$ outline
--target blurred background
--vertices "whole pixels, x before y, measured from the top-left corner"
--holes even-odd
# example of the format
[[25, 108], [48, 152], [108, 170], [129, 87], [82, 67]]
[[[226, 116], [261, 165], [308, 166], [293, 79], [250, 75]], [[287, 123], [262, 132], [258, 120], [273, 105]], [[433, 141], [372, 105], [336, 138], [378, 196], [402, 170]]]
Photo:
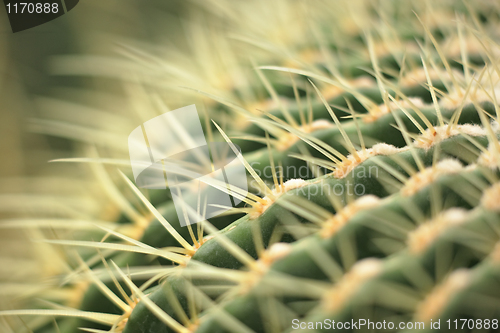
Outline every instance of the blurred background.
[[[55, 159], [99, 157], [128, 160], [127, 136], [137, 126], [161, 113], [195, 103], [199, 112], [206, 112], [224, 128], [228, 122], [227, 110], [214, 103], [213, 99], [185, 88], [198, 89], [239, 102], [244, 106], [267, 101], [269, 97], [262, 89], [251, 89], [252, 81], [258, 79], [250, 64], [262, 55], [282, 53], [280, 45], [301, 38], [301, 22], [299, 13], [304, 13], [303, 3], [275, 1], [271, 6], [264, 1], [249, 6], [246, 2], [161, 0], [84, 0], [63, 16], [42, 25], [13, 34], [4, 5], [0, 7], [0, 220], [0, 310], [53, 307], [47, 301], [77, 308], [87, 285], [78, 283], [63, 287], [61, 278], [72, 271], [78, 261], [61, 247], [54, 247], [44, 242], [48, 239], [79, 239], [80, 226], [70, 227], [76, 221], [118, 221], [124, 208], [123, 198], [133, 205], [137, 199], [120, 179], [116, 165], [98, 165], [86, 163], [49, 163]], [[0, 331], [31, 331], [26, 327], [39, 327], [46, 324], [46, 319], [36, 317], [24, 319], [14, 316], [0, 318]], [[259, 38], [264, 36], [269, 41], [278, 41], [275, 45], [259, 45]], [[250, 8], [260, 11], [261, 15], [251, 15]], [[70, 221], [62, 228], [55, 224]], [[253, 48], [251, 59], [246, 51]]]
[[[151, 51], [180, 53], [189, 52], [183, 33], [185, 22], [189, 15], [205, 15], [206, 9], [188, 1], [146, 1], [128, 0], [84, 0], [68, 13], [48, 23], [17, 33], [12, 33], [4, 5], [0, 7], [0, 217], [4, 222], [35, 219], [54, 218], [91, 220], [116, 218], [119, 213], [116, 205], [98, 183], [99, 179], [88, 165], [57, 163], [48, 163], [53, 159], [84, 156], [92, 149], [107, 157], [127, 158], [126, 134], [141, 122], [141, 113], [146, 119], [148, 110], [132, 110], [129, 91], [134, 85], [141, 86], [139, 79], [127, 86], [120, 80], [116, 80], [124, 53], [141, 57], [131, 49], [140, 45]], [[0, 309], [5, 310], [23, 308], [25, 300], [35, 295], [43, 297], [44, 290], [54, 285], [52, 278], [62, 272], [68, 272], [68, 255], [35, 240], [63, 237], [60, 230], [30, 228], [26, 229], [2, 229], [0, 235]], [[0, 331], [9, 332], [7, 326], [22, 331], [25, 324], [18, 318], [0, 318]], [[65, 291], [61, 288], [55, 300], [71, 305], [71, 298], [79, 299], [75, 291]], [[171, 101], [174, 107], [181, 106], [181, 101]], [[135, 119], [123, 117], [135, 113]]]
[[[30, 119], [46, 115], [50, 107], [51, 98], [71, 99], [79, 89], [91, 91], [97, 94], [100, 89], [104, 95], [112, 90], [113, 82], [84, 77], [55, 75], [53, 63], [58, 61], [55, 56], [74, 54], [83, 54], [97, 56], [116, 56], [120, 47], [128, 41], [141, 42], [150, 45], [166, 46], [176, 43], [176, 48], [180, 46], [179, 31], [183, 28], [180, 16], [183, 12], [182, 1], [149, 1], [146, 7], [142, 1], [107, 1], [89, 0], [80, 2], [74, 10], [48, 23], [14, 34], [11, 30], [4, 7], [0, 8], [1, 78], [1, 131], [2, 139], [0, 143], [2, 160], [0, 168], [2, 176], [36, 175], [46, 170], [45, 162], [74, 148], [72, 140], [53, 140], [48, 136], [34, 134], [28, 125]], [[81, 102], [99, 104], [97, 96], [79, 96]], [[119, 94], [119, 87], [115, 89], [115, 93]]]

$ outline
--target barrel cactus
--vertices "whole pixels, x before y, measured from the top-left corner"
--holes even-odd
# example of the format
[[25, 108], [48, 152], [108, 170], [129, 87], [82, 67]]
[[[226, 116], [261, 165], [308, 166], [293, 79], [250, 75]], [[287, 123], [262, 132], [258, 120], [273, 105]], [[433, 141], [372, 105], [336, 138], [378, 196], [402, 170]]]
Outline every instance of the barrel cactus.
[[[95, 221], [44, 220], [4, 223], [3, 228], [52, 229], [76, 229], [65, 238], [46, 236], [43, 242], [59, 259], [64, 248], [70, 273], [54, 272], [19, 308], [0, 312], [2, 318], [21, 317], [34, 332], [168, 332], [321, 332], [336, 329], [348, 331], [465, 330], [499, 331], [500, 311], [500, 148], [499, 107], [500, 87], [499, 38], [500, 6], [494, 2], [347, 1], [309, 3], [277, 0], [244, 3], [220, 2], [221, 12], [205, 7], [207, 23], [194, 22], [193, 43], [201, 42], [207, 58], [192, 56], [207, 71], [193, 74], [185, 59], [160, 60], [135, 49], [128, 54], [133, 68], [93, 58], [96, 68], [106, 68], [104, 75], [120, 79], [139, 117], [128, 117], [136, 126], [153, 115], [191, 100], [197, 102], [208, 141], [219, 140], [242, 152], [238, 157], [247, 170], [249, 190], [226, 189], [230, 195], [240, 196], [242, 203], [220, 215], [194, 225], [182, 226], [174, 203], [165, 191], [138, 189], [119, 145], [85, 148], [88, 155], [54, 161], [92, 168], [120, 210], [112, 222], [95, 215]], [[99, 70], [82, 71], [73, 57], [55, 64], [59, 74], [100, 76]], [[117, 139], [87, 130], [77, 140], [93, 133], [103, 140]], [[64, 291], [70, 298], [56, 297]]]

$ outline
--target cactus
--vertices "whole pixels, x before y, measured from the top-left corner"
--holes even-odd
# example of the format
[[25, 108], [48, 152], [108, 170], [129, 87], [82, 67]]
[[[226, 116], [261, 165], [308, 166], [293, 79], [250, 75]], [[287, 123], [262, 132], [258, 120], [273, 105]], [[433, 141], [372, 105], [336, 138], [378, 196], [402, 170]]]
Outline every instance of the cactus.
[[[163, 82], [154, 77], [150, 64], [137, 57], [134, 69], [144, 74], [141, 79], [176, 100], [202, 99], [207, 110], [202, 116], [207, 136], [240, 146], [251, 185], [242, 205], [193, 226], [181, 227], [174, 204], [163, 192], [138, 190], [126, 169], [110, 176], [104, 164], [123, 166], [119, 144], [107, 159], [97, 156], [93, 150], [85, 157], [58, 160], [91, 167], [122, 212], [115, 222], [82, 221], [72, 228], [81, 232], [62, 238], [48, 236], [43, 245], [55, 252], [62, 247], [72, 250], [60, 259], [72, 268], [70, 273], [52, 272], [49, 281], [26, 297], [23, 308], [0, 311], [2, 318], [25, 315], [33, 332], [75, 332], [80, 328], [90, 332], [173, 332], [177, 333], [329, 331], [332, 327], [349, 331], [368, 329], [381, 323], [395, 325], [384, 331], [418, 328], [425, 330], [454, 328], [455, 320], [471, 321], [489, 331], [498, 330], [500, 296], [497, 291], [500, 274], [500, 157], [498, 35], [499, 6], [488, 2], [439, 1], [422, 5], [418, 2], [380, 2], [380, 8], [368, 1], [357, 1], [308, 5], [276, 0], [265, 10], [258, 1], [251, 5], [226, 3], [228, 17], [216, 19], [226, 33], [229, 26], [240, 35], [229, 48], [226, 40], [215, 39], [230, 63], [228, 77], [237, 77], [254, 69], [257, 74], [240, 84], [199, 87], [186, 68], [158, 67], [180, 74]], [[266, 15], [279, 19], [278, 11], [289, 15], [304, 14], [295, 22], [301, 31], [288, 34], [275, 22], [266, 22], [267, 41], [257, 26]], [[1, 228], [20, 228], [39, 231], [48, 228], [65, 229], [76, 221], [40, 220], [1, 224]], [[167, 109], [159, 97], [145, 98], [144, 91], [129, 89], [131, 101], [148, 102], [163, 110]], [[242, 48], [252, 56], [251, 64], [231, 53], [242, 40], [250, 43]], [[83, 129], [80, 139], [87, 140], [91, 131]], [[172, 92], [170, 84], [189, 86]], [[124, 76], [116, 68], [105, 75]], [[56, 293], [64, 291], [71, 297], [58, 299]], [[45, 131], [57, 134], [50, 123]], [[304, 176], [290, 172], [306, 169]]]

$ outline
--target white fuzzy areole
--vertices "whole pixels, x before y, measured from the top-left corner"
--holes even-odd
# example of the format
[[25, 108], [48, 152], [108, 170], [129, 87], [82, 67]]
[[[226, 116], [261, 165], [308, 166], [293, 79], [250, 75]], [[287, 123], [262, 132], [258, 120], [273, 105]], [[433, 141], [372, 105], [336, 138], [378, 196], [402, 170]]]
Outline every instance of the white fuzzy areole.
[[442, 97], [439, 102], [440, 106], [450, 109], [454, 109], [463, 105], [474, 103], [490, 102], [495, 103], [500, 100], [500, 87], [498, 84], [499, 80], [499, 76], [497, 71], [491, 67], [486, 69], [486, 74], [482, 75], [478, 74], [483, 70], [479, 70], [472, 75], [472, 84], [466, 97], [465, 94], [466, 90], [463, 88], [454, 89]]
[[306, 125], [305, 127], [309, 128], [310, 132], [322, 129], [325, 129], [333, 127], [334, 125], [333, 123], [325, 119], [319, 119], [314, 121], [313, 121], [311, 125]]
[[332, 236], [345, 226], [352, 217], [359, 212], [368, 209], [375, 207], [379, 204], [380, 200], [379, 198], [373, 195], [366, 195], [359, 198], [355, 201], [346, 206], [329, 219], [324, 223], [320, 232], [320, 236], [325, 239]]
[[[334, 127], [333, 123], [325, 119], [319, 119], [314, 121], [310, 124], [303, 125], [299, 127], [299, 131], [306, 133], [312, 133], [318, 130], [326, 129]], [[287, 133], [279, 138], [276, 148], [280, 151], [286, 150], [299, 140], [299, 137], [292, 133]]]
[[491, 169], [495, 169], [500, 168], [500, 151], [492, 144], [490, 144], [487, 151], [486, 152], [482, 152], [477, 161], [477, 163], [483, 166], [487, 167]]
[[371, 148], [373, 151], [375, 155], [389, 155], [397, 153], [408, 150], [409, 149], [405, 147], [401, 148], [398, 148], [392, 145], [384, 143], [378, 143]]
[[248, 214], [250, 219], [254, 219], [258, 217], [273, 204], [278, 197], [287, 192], [293, 189], [299, 188], [304, 186], [308, 183], [302, 179], [290, 179], [278, 187], [272, 190], [272, 197], [266, 196], [262, 199], [262, 202], [256, 203], [249, 214]]
[[466, 210], [461, 208], [452, 208], [443, 212], [435, 218], [427, 222], [422, 224], [415, 230], [409, 233], [407, 242], [410, 253], [416, 254], [421, 253], [440, 235], [450, 227], [462, 224], [465, 220], [468, 214]]
[[386, 104], [380, 104], [375, 108], [370, 110], [370, 112], [363, 117], [363, 122], [367, 123], [371, 123], [377, 120], [383, 116], [390, 113], [392, 109], [393, 110], [399, 110], [401, 107], [405, 109], [411, 109], [412, 105], [420, 109], [426, 107], [426, 105], [423, 100], [419, 97], [409, 97], [408, 100], [400, 100], [397, 105], [395, 102], [391, 101]]
[[291, 244], [287, 243], [283, 243], [279, 242], [272, 245], [262, 253], [258, 261], [258, 262], [263, 269], [269, 268], [272, 263], [287, 256], [292, 250]]
[[[494, 89], [489, 88], [488, 92], [486, 92], [480, 88], [475, 92], [469, 92], [469, 95], [465, 98], [465, 102], [463, 102], [464, 98], [464, 91], [455, 91], [450, 93], [442, 98], [438, 103], [443, 107], [449, 109], [454, 109], [460, 107], [462, 104], [467, 105], [473, 103], [494, 102], [492, 100], [492, 92], [495, 96], [493, 98], [500, 101], [500, 87], [494, 87]], [[472, 91], [475, 88], [471, 88]]]
[[[465, 54], [480, 54], [484, 52], [484, 46], [479, 38], [477, 38], [473, 35], [463, 35], [451, 34], [443, 43], [442, 48], [445, 53], [449, 56], [454, 58], [457, 57], [461, 57], [462, 47], [465, 48]], [[492, 52], [492, 56], [500, 56], [500, 50], [496, 45], [490, 48], [490, 52]]]
[[[422, 67], [418, 67], [406, 73], [404, 77], [403, 76], [399, 82], [401, 86], [409, 87], [419, 85], [423, 83], [426, 84], [428, 83], [425, 69]], [[441, 81], [443, 79], [448, 82], [452, 80], [448, 72], [443, 70], [439, 72], [432, 68], [428, 68], [428, 73], [431, 81], [437, 80]], [[456, 77], [463, 77], [463, 73], [455, 69], [452, 69], [453, 75]]]
[[372, 258], [368, 258], [359, 261], [353, 266], [349, 272], [345, 274], [343, 278], [329, 291], [325, 295], [322, 302], [323, 308], [327, 313], [335, 312], [342, 308], [343, 306], [360, 287], [363, 283], [379, 274], [382, 270], [382, 262], [378, 259]]
[[491, 211], [500, 212], [500, 183], [497, 183], [492, 186], [484, 191], [481, 200], [481, 205], [487, 209]]
[[[363, 88], [363, 87], [367, 88], [372, 87], [376, 84], [373, 78], [368, 76], [362, 76], [348, 81], [348, 83], [351, 88]], [[327, 100], [334, 98], [338, 96], [342, 93], [346, 91], [344, 88], [333, 85], [329, 85], [321, 90], [323, 97]]]
[[464, 124], [451, 127], [451, 128], [447, 125], [434, 127], [434, 130], [428, 129], [422, 134], [414, 141], [414, 146], [418, 148], [428, 149], [435, 145], [436, 143], [448, 138], [459, 135], [463, 133], [473, 137], [482, 136], [486, 135], [488, 133], [483, 128], [477, 125], [469, 124]]
[[307, 182], [305, 180], [301, 179], [290, 179], [283, 184], [282, 188], [278, 190], [276, 189], [273, 190], [273, 194], [278, 195], [282, 194], [290, 190], [297, 188], [299, 188], [307, 184]]
[[246, 274], [240, 284], [240, 288], [239, 290], [240, 294], [245, 294], [249, 292], [260, 280], [265, 273], [269, 271], [269, 269], [274, 262], [287, 256], [292, 250], [292, 245], [288, 243], [274, 243], [260, 254], [259, 259], [255, 262], [256, 264], [248, 274]]
[[451, 273], [445, 281], [433, 289], [418, 306], [415, 312], [415, 318], [419, 321], [429, 322], [432, 319], [434, 319], [439, 316], [452, 297], [459, 291], [467, 286], [471, 280], [471, 273], [465, 269], [460, 269]]
[[358, 151], [357, 152], [357, 157], [351, 154], [347, 156], [345, 160], [339, 164], [333, 173], [333, 176], [338, 179], [341, 179], [347, 176], [354, 168], [362, 163], [372, 156], [381, 155], [389, 155], [407, 150], [409, 148], [398, 148], [388, 144], [383, 143], [379, 143], [370, 148]]
[[450, 174], [454, 174], [460, 172], [464, 170], [464, 168], [460, 162], [456, 160], [452, 159], [446, 159], [439, 162], [434, 166], [427, 168], [422, 171], [417, 173], [408, 179], [401, 191], [402, 196], [408, 196], [412, 195], [416, 193], [425, 187], [429, 185], [442, 175]]
[[358, 277], [362, 277], [365, 279], [373, 277], [380, 273], [382, 269], [382, 264], [379, 259], [371, 258], [367, 258], [359, 261], [351, 268], [350, 273]]

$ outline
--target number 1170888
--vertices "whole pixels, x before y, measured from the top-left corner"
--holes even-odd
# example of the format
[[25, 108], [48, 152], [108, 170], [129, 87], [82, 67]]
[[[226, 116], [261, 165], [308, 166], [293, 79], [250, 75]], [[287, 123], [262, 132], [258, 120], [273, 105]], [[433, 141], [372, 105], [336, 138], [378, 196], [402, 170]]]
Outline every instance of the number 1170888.
[[10, 4], [10, 3], [6, 5], [8, 14], [12, 14], [10, 13], [16, 14], [31, 13], [29, 14], [36, 13], [40, 14], [43, 13], [47, 14], [50, 13], [58, 13], [60, 9], [58, 3], [18, 3]]

